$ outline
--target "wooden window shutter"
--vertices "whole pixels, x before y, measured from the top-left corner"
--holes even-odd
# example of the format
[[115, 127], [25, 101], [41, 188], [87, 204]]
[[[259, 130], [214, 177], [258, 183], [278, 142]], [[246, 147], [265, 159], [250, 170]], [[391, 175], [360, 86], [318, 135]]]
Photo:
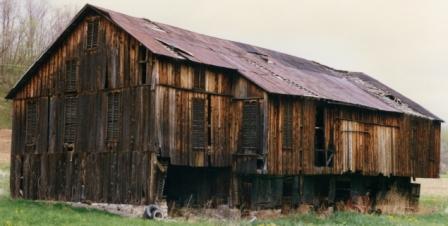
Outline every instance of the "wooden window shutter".
[[205, 100], [203, 99], [197, 98], [193, 98], [192, 105], [192, 126], [191, 124], [192, 132], [192, 140], [191, 138], [192, 146], [193, 150], [205, 150], [206, 144], [206, 130], [205, 123], [206, 125], [205, 110]]
[[65, 75], [66, 75], [65, 82], [65, 91], [68, 92], [75, 92], [77, 89], [77, 61], [75, 60], [70, 60], [66, 62], [66, 66]]
[[35, 101], [29, 101], [27, 102], [26, 115], [26, 135], [25, 139], [26, 143], [26, 147], [27, 151], [31, 151], [35, 150], [36, 141], [37, 129], [37, 121], [38, 117], [37, 106], [37, 102]]
[[287, 101], [284, 106], [283, 111], [284, 109], [283, 116], [282, 129], [283, 134], [282, 139], [282, 145], [283, 149], [292, 149], [293, 126], [293, 116], [292, 103], [291, 101]]
[[86, 46], [88, 49], [97, 47], [98, 43], [98, 37], [99, 21], [98, 19], [94, 19], [92, 20], [87, 22], [87, 35]]
[[65, 98], [64, 115], [65, 115], [64, 128], [64, 144], [74, 144], [76, 140], [78, 124], [78, 112], [77, 114], [78, 106], [78, 98], [74, 96], [70, 96]]
[[107, 133], [106, 137], [108, 142], [117, 142], [119, 137], [120, 132], [120, 128], [121, 106], [121, 94], [119, 93], [109, 93], [108, 98], [107, 122]]
[[193, 82], [193, 88], [197, 90], [205, 90], [205, 68], [202, 66], [198, 66], [194, 69]]
[[243, 117], [242, 121], [241, 142], [241, 147], [245, 153], [247, 151], [252, 153], [256, 153], [259, 151], [260, 137], [260, 114], [259, 103], [255, 101], [246, 101], [243, 105]]

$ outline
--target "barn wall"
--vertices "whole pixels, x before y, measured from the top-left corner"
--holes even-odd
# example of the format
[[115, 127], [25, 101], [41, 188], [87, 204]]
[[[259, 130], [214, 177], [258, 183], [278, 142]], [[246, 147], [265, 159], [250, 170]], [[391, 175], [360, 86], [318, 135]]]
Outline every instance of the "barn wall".
[[[312, 153], [314, 149], [314, 119], [315, 103], [311, 101], [302, 99], [280, 96], [269, 96], [267, 115], [268, 121], [267, 125], [268, 129], [267, 142], [268, 142], [267, 161], [267, 170], [269, 174], [280, 175], [296, 175], [309, 166], [312, 161], [307, 153]], [[283, 148], [283, 134], [285, 110], [284, 110], [287, 105], [292, 105], [292, 137], [292, 147], [288, 149]]]
[[405, 116], [403, 121], [401, 122], [401, 126], [406, 129], [402, 131], [402, 136], [406, 136], [410, 139], [402, 140], [400, 146], [403, 150], [397, 158], [397, 166], [406, 170], [407, 175], [411, 175], [415, 177], [438, 177], [439, 173], [440, 155], [440, 122], [434, 122], [420, 118], [409, 116]]
[[[82, 21], [43, 64], [31, 81], [19, 92], [13, 102], [13, 124], [11, 186], [12, 196], [36, 199], [52, 199], [74, 201], [87, 200], [117, 203], [148, 203], [157, 198], [155, 181], [158, 173], [154, 166], [156, 159], [153, 136], [154, 96], [155, 89], [152, 85], [152, 65], [154, 58], [150, 55], [147, 64], [147, 83], [142, 84], [137, 58], [138, 42], [101, 17], [100, 19], [98, 46], [92, 49], [85, 49], [87, 22], [96, 16], [92, 14]], [[118, 116], [116, 129], [119, 136], [112, 142], [107, 141], [108, 100], [111, 93], [119, 93]], [[67, 116], [65, 109], [68, 97], [75, 97], [77, 101], [72, 114], [76, 114], [74, 144], [66, 144], [64, 139]], [[27, 108], [36, 105], [36, 128], [35, 140], [32, 145], [27, 144]], [[66, 92], [66, 62], [76, 60], [77, 85], [74, 91]]]
[[[268, 136], [267, 173], [275, 175], [295, 175], [300, 173], [316, 175], [321, 174], [361, 173], [367, 175], [434, 177], [438, 177], [438, 165], [440, 161], [440, 123], [421, 118], [399, 114], [386, 113], [333, 105], [324, 105], [325, 128], [325, 149], [328, 156], [332, 150], [334, 152], [332, 167], [316, 166], [315, 139], [315, 131], [316, 109], [321, 103], [305, 99], [271, 95], [268, 102]], [[285, 108], [288, 104], [292, 104], [293, 110], [293, 144], [292, 149], [285, 149], [282, 144], [283, 140], [283, 135]]]
[[[261, 104], [264, 97], [264, 92], [246, 80], [229, 70], [210, 68], [194, 64], [189, 64], [163, 59], [156, 60], [155, 69], [158, 83], [156, 91], [156, 134], [162, 157], [170, 158], [170, 163], [174, 165], [201, 167], [229, 167], [232, 163], [232, 155], [238, 150], [238, 141], [242, 115], [242, 103], [246, 100], [258, 100]], [[192, 116], [193, 112], [192, 105], [193, 99], [202, 99], [205, 103], [205, 118], [210, 120], [210, 127], [206, 126], [205, 131], [206, 137], [210, 136], [210, 142], [204, 150], [194, 150], [192, 146]], [[193, 78], [197, 70], [203, 70], [205, 75], [205, 86], [203, 90], [199, 90], [193, 87]]]

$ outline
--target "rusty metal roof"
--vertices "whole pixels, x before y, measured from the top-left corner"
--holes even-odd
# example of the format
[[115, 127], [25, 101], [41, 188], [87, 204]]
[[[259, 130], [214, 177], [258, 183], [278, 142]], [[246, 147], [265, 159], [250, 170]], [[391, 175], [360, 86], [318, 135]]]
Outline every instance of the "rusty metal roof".
[[[235, 42], [205, 35], [142, 18], [138, 18], [95, 6], [87, 5], [78, 13], [79, 17], [82, 11], [89, 8], [95, 10], [120, 27], [144, 45], [155, 54], [188, 61], [235, 70], [261, 88], [270, 93], [275, 94], [302, 96], [382, 111], [403, 113], [436, 120], [443, 121], [419, 105], [383, 84], [365, 74], [337, 70], [312, 61], [271, 50], [246, 44]], [[7, 97], [11, 97], [16, 86]]]

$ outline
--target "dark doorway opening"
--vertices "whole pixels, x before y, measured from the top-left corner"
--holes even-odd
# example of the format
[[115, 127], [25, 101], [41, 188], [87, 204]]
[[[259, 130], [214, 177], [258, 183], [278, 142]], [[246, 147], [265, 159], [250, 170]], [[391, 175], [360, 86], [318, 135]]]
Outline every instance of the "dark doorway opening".
[[350, 199], [351, 195], [351, 183], [349, 179], [344, 179], [342, 180], [340, 179], [335, 181], [335, 202], [342, 201], [346, 201]]
[[184, 207], [216, 207], [219, 205], [228, 203], [228, 199], [230, 183], [230, 168], [200, 167], [190, 167], [169, 165], [166, 180], [166, 185], [164, 191], [164, 195], [166, 198], [169, 206]]

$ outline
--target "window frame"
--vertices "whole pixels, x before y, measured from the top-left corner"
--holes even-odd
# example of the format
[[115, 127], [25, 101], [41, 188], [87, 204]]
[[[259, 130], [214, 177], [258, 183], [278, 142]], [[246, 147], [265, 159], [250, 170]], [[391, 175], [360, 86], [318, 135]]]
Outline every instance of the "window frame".
[[109, 92], [107, 95], [107, 104], [106, 127], [106, 142], [109, 144], [117, 144], [121, 134], [121, 127], [122, 105], [122, 97], [121, 92]]
[[[25, 139], [25, 143], [26, 151], [29, 152], [34, 152], [36, 148], [37, 141], [38, 127], [38, 119], [39, 115], [38, 110], [38, 104], [37, 100], [28, 100], [26, 103], [26, 112]], [[33, 114], [32, 118], [31, 114]]]
[[78, 109], [79, 99], [77, 96], [71, 95], [69, 96], [65, 96], [64, 101], [64, 132], [63, 136], [64, 142], [64, 148], [68, 151], [73, 151], [74, 149], [74, 145], [76, 142], [77, 137], [78, 133], [79, 118], [78, 117]]
[[99, 39], [99, 35], [100, 21], [99, 17], [92, 17], [87, 20], [86, 29], [86, 50], [95, 50], [97, 47], [98, 49]]
[[79, 82], [78, 75], [78, 60], [76, 59], [70, 59], [65, 62], [65, 73], [64, 88], [64, 92], [66, 93], [70, 93], [77, 92], [78, 88], [78, 80]]
[[[191, 112], [191, 144], [192, 150], [197, 151], [204, 151], [208, 148], [207, 129], [207, 115], [208, 113], [206, 109], [206, 101], [204, 98], [192, 97]], [[202, 109], [202, 111], [199, 110]]]
[[325, 118], [327, 110], [325, 104], [317, 104], [315, 109], [314, 134], [314, 167], [333, 167], [333, 161], [327, 164], [329, 157], [335, 158], [334, 157], [329, 155], [335, 153], [329, 152], [326, 150], [325, 124], [326, 122]]
[[151, 65], [151, 58], [149, 50], [144, 46], [144, 45], [140, 44], [138, 45], [137, 56], [138, 68], [139, 84], [142, 85], [146, 85], [150, 84], [150, 80], [148, 77], [148, 73], [150, 73], [152, 68], [148, 68], [148, 63], [150, 67]]
[[199, 65], [201, 66], [196, 66], [193, 71], [192, 85], [193, 89], [194, 90], [201, 91], [205, 91], [206, 89], [206, 70], [205, 66]]
[[241, 152], [244, 154], [261, 154], [262, 150], [261, 149], [262, 145], [261, 144], [262, 139], [261, 138], [262, 133], [261, 128], [262, 130], [261, 120], [262, 116], [261, 115], [261, 108], [259, 100], [244, 100], [242, 106], [242, 116], [240, 134], [239, 138], [240, 142], [239, 148], [239, 152]]

